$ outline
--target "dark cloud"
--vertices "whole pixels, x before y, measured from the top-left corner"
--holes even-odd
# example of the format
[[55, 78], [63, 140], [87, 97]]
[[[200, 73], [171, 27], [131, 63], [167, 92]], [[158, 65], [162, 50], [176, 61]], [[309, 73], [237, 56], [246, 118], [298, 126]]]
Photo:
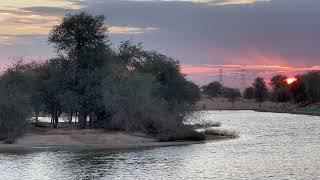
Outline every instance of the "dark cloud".
[[[160, 32], [148, 37], [138, 37], [137, 40], [142, 40], [150, 48], [157, 48], [162, 47], [169, 53], [182, 59], [185, 63], [192, 64], [223, 64], [233, 63], [246, 64], [257, 63], [270, 65], [276, 63], [280, 65], [310, 66], [316, 64], [320, 55], [318, 48], [320, 44], [320, 23], [316, 22], [320, 14], [320, 1], [314, 0], [275, 0], [271, 2], [265, 2], [241, 5], [223, 6], [213, 6], [203, 3], [181, 2], [165, 2], [161, 1], [149, 2], [145, 2], [111, 1], [113, 2], [94, 1], [97, 3], [87, 3], [87, 9], [91, 12], [106, 15], [109, 24], [113, 25], [130, 26], [155, 27], [160, 28]], [[266, 58], [264, 60], [258, 59], [262, 57]]]

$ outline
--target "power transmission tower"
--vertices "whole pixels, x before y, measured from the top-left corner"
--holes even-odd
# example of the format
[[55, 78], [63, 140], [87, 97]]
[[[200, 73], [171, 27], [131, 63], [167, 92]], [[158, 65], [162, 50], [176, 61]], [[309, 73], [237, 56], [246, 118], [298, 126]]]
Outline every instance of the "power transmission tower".
[[219, 82], [222, 86], [224, 82], [223, 81], [223, 69], [220, 69], [219, 72]]

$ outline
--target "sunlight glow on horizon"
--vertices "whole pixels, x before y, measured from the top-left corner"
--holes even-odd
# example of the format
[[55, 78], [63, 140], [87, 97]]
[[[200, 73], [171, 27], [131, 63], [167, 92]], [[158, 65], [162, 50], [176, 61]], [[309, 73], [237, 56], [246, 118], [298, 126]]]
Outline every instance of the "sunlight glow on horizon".
[[286, 81], [289, 85], [298, 80], [295, 78], [287, 78]]

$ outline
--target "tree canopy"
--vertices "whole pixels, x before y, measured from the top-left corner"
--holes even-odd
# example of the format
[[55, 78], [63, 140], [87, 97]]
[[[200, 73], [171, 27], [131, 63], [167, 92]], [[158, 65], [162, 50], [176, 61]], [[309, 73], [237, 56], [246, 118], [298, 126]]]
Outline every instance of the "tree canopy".
[[267, 99], [268, 95], [268, 90], [265, 82], [263, 78], [259, 77], [257, 77], [254, 82], [253, 85], [253, 86], [255, 90], [254, 92], [255, 92], [254, 96], [257, 102], [259, 102], [259, 106], [261, 107], [262, 103], [263, 102]]

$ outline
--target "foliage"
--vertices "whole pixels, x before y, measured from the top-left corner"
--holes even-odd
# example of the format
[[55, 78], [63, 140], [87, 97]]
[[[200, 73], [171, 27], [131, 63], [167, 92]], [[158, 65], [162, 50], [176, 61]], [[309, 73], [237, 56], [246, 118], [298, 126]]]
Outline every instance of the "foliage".
[[31, 64], [23, 64], [22, 61], [18, 61], [18, 62], [14, 64], [1, 76], [0, 81], [0, 140], [8, 139], [13, 139], [20, 135], [23, 131], [25, 127], [27, 118], [30, 117], [32, 108], [31, 109], [30, 100], [31, 96], [29, 95], [30, 89], [28, 77], [29, 71], [32, 66]]
[[163, 133], [159, 135], [159, 138], [161, 142], [182, 141], [202, 141], [206, 138], [204, 133], [195, 131], [195, 130], [185, 127], [181, 127], [178, 131], [172, 132]]
[[167, 103], [160, 98], [154, 95], [157, 89], [157, 85], [151, 75], [143, 74], [135, 72], [127, 72], [106, 78], [104, 82], [104, 101], [106, 109], [112, 113], [111, 121], [104, 125], [104, 126], [109, 128], [130, 131], [139, 131], [151, 133], [158, 133], [166, 124], [170, 123], [171, 118], [167, 107]]
[[53, 43], [55, 48], [60, 52], [64, 52], [70, 55], [76, 55], [84, 50], [91, 49], [95, 49], [99, 47], [105, 46], [109, 41], [105, 33], [107, 32], [107, 26], [104, 25], [104, 16], [93, 16], [84, 11], [78, 13], [72, 14], [68, 14], [64, 17], [59, 25], [54, 26], [49, 35], [49, 42]]
[[225, 87], [223, 89], [223, 95], [224, 97], [229, 99], [230, 102], [232, 102], [232, 106], [234, 106], [234, 102], [240, 98], [241, 96], [240, 90], [238, 89], [231, 88]]
[[253, 87], [249, 87], [245, 89], [243, 93], [243, 96], [244, 98], [249, 100], [249, 101], [254, 98], [255, 92]]
[[[176, 60], [154, 51], [145, 51], [143, 57], [141, 61], [135, 63], [135, 70], [139, 72], [144, 73], [151, 74], [160, 85], [157, 93], [168, 102], [172, 109], [178, 106], [182, 106], [183, 107], [191, 105], [197, 100], [200, 99], [200, 91], [198, 87], [194, 84], [186, 80], [185, 75], [181, 73], [180, 63]], [[191, 97], [190, 93], [194, 93]]]
[[290, 90], [291, 90], [294, 102], [297, 103], [305, 104], [307, 101], [307, 94], [305, 85], [302, 81], [301, 76], [296, 76], [297, 80], [298, 81], [293, 82], [290, 86]]
[[66, 74], [65, 74], [68, 63], [65, 59], [61, 58], [54, 58], [41, 65], [38, 69], [38, 76], [39, 80], [38, 85], [36, 88], [36, 92], [39, 94], [40, 98], [39, 98], [45, 107], [45, 111], [49, 112], [51, 115], [54, 127], [57, 127], [58, 122], [58, 118], [62, 112], [62, 103], [65, 90], [64, 87], [64, 83], [66, 78]]
[[292, 96], [291, 93], [290, 88], [288, 87], [281, 87], [279, 88], [275, 91], [273, 93], [274, 98], [278, 101], [277, 102], [283, 103], [284, 108], [286, 104], [286, 103], [290, 101]]
[[212, 98], [213, 97], [217, 97], [217, 96], [222, 94], [222, 91], [223, 87], [219, 82], [215, 81], [210, 83], [209, 84], [202, 87], [202, 90], [203, 94], [207, 96], [208, 97]]
[[315, 72], [310, 72], [306, 74], [298, 76], [296, 76], [297, 81], [293, 82], [290, 86], [291, 94], [292, 92], [293, 100], [297, 103], [306, 104], [320, 102], [320, 72], [318, 71], [313, 71]]
[[276, 75], [271, 78], [270, 82], [271, 88], [272, 86], [273, 91], [275, 91], [280, 88], [285, 87], [289, 86], [288, 85], [288, 83], [286, 81], [288, 77], [284, 75], [278, 74], [280, 75]]
[[73, 14], [69, 14], [64, 17], [61, 23], [53, 28], [49, 35], [49, 42], [53, 43], [58, 52], [62, 52], [67, 55], [67, 59], [70, 61], [70, 67], [66, 70], [69, 75], [67, 80], [70, 84], [67, 86], [68, 92], [77, 100], [70, 100], [66, 103], [64, 105], [69, 107], [76, 104], [77, 110], [69, 108], [69, 111], [79, 111], [79, 128], [84, 129], [86, 126], [86, 120], [88, 115], [93, 113], [100, 114], [101, 109], [104, 109], [102, 103], [102, 97], [101, 86], [104, 76], [108, 73], [103, 71], [103, 70], [111, 60], [113, 54], [108, 44], [109, 40], [106, 34], [107, 30], [107, 26], [104, 25], [104, 16], [94, 16], [84, 12], [80, 12]]
[[270, 84], [272, 88], [271, 96], [273, 101], [277, 102], [281, 102], [285, 106], [288, 101], [290, 101], [292, 96], [291, 93], [289, 86], [289, 85], [286, 80], [287, 80], [287, 76], [281, 75], [276, 75], [272, 77], [270, 81]]
[[231, 138], [235, 138], [239, 137], [239, 136], [238, 132], [234, 131], [227, 130], [223, 130], [214, 128], [208, 128], [204, 130], [204, 134], [218, 136], [228, 137]]
[[253, 86], [255, 90], [255, 94], [254, 96], [257, 102], [259, 102], [259, 106], [261, 107], [262, 102], [263, 102], [267, 99], [268, 95], [268, 90], [265, 82], [263, 78], [259, 77], [257, 77], [254, 82], [253, 85]]
[[310, 103], [320, 102], [320, 71], [314, 71], [316, 72], [311, 72], [306, 74], [300, 77], [302, 82], [301, 82], [305, 88], [306, 100], [309, 104]]

